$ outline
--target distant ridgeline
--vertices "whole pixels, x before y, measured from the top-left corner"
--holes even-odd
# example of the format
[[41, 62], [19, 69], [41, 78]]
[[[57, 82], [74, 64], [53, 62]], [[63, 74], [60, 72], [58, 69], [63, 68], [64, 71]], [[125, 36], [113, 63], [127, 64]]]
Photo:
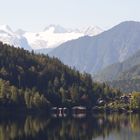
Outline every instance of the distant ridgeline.
[[63, 106], [70, 107], [76, 105], [80, 105], [88, 107], [92, 107], [98, 104], [97, 103], [98, 99], [102, 99], [108, 101], [117, 98], [121, 94], [119, 90], [114, 89], [104, 84], [94, 83], [90, 75], [88, 74], [82, 74], [75, 70], [74, 70], [63, 64], [56, 58], [50, 58], [49, 56], [41, 55], [37, 55], [32, 52], [31, 53], [23, 49], [17, 48], [1, 43], [0, 44], [0, 107], [3, 108], [7, 107], [7, 108], [11, 107], [16, 108], [20, 108], [20, 107], [28, 109], [39, 109], [48, 108], [52, 106]]

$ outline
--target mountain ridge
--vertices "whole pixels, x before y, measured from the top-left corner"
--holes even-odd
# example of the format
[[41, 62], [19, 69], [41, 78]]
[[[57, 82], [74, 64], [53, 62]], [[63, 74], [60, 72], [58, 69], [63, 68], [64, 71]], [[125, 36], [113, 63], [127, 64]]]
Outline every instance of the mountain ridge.
[[107, 81], [119, 80], [126, 71], [128, 71], [135, 66], [139, 65], [140, 63], [140, 50], [138, 50], [134, 55], [125, 60], [125, 61], [113, 64], [109, 66], [97, 73], [98, 74], [94, 76], [94, 78], [95, 80], [104, 82]]
[[139, 92], [140, 90], [140, 64], [136, 65], [135, 65], [129, 69], [121, 73], [120, 74], [117, 80], [116, 78], [115, 80], [106, 82], [109, 85], [114, 88], [116, 88], [120, 90], [125, 93], [133, 92], [134, 91]]
[[85, 36], [62, 44], [58, 47], [53, 50], [49, 53], [50, 56], [54, 56], [59, 58], [62, 62], [72, 67], [74, 67], [82, 72], [87, 72], [91, 74], [95, 74], [96, 73], [102, 69], [114, 63], [121, 62], [125, 60], [130, 56], [131, 56], [135, 53], [140, 49], [140, 42], [139, 38], [140, 34], [140, 22], [131, 21], [127, 21], [121, 23], [102, 33], [96, 36], [91, 37], [87, 37]]
[[[37, 32], [30, 32], [19, 29], [18, 30], [14, 32], [8, 25], [1, 25], [0, 28], [0, 41], [1, 41], [10, 45], [14, 45], [14, 46], [23, 48], [29, 50], [34, 50], [47, 49], [54, 48], [58, 46], [63, 43], [73, 39], [76, 39], [82, 36], [89, 35], [96, 35], [102, 32], [104, 30], [102, 30], [98, 27], [97, 29], [97, 26], [93, 27], [88, 27], [83, 30], [84, 29], [68, 29], [63, 27], [59, 25], [52, 25], [54, 24], [47, 26], [43, 31]], [[19, 37], [20, 38], [22, 38], [25, 40], [20, 41]], [[26, 47], [24, 47], [26, 42]], [[23, 41], [26, 40], [25, 42]], [[21, 44], [23, 43], [24, 45]]]

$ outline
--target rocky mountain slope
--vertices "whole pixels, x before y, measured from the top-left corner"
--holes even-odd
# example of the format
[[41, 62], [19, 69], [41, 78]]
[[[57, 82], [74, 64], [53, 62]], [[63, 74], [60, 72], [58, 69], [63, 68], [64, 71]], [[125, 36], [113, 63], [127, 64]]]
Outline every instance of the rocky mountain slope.
[[102, 33], [96, 36], [90, 37], [91, 36], [86, 36], [64, 43], [55, 49], [50, 52], [49, 55], [52, 56], [58, 57], [61, 61], [68, 65], [72, 67], [74, 67], [82, 72], [84, 72], [84, 71], [89, 73], [94, 74], [98, 72], [106, 67], [110, 65], [118, 62], [122, 62], [135, 53], [140, 49], [140, 38], [139, 40], [140, 34], [140, 22], [128, 21], [126, 21], [114, 27], [109, 30]]

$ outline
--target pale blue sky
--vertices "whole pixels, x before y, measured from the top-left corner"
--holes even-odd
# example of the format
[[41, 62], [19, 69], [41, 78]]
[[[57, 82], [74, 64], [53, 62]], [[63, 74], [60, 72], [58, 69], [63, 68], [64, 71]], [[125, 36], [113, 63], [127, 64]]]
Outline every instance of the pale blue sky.
[[104, 29], [110, 28], [111, 27], [123, 21], [127, 20], [131, 20], [140, 21], [140, 0], [0, 0], [1, 7], [0, 10], [0, 24], [7, 24], [13, 28], [14, 30], [18, 28], [21, 28], [26, 30], [35, 31], [43, 30], [44, 27], [50, 24], [58, 24], [63, 26], [72, 28], [81, 27], [92, 25], [97, 25]]

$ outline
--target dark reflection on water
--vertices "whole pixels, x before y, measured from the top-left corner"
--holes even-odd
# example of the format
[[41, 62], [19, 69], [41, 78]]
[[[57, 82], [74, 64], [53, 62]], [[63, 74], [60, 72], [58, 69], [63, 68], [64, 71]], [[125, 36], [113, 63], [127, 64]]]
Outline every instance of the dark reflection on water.
[[140, 138], [140, 116], [135, 114], [131, 115], [119, 114], [106, 115], [101, 114], [103, 115], [96, 115], [80, 119], [72, 118], [63, 118], [41, 117], [35, 117], [31, 116], [21, 117], [0, 117], [0, 140], [139, 140]]

